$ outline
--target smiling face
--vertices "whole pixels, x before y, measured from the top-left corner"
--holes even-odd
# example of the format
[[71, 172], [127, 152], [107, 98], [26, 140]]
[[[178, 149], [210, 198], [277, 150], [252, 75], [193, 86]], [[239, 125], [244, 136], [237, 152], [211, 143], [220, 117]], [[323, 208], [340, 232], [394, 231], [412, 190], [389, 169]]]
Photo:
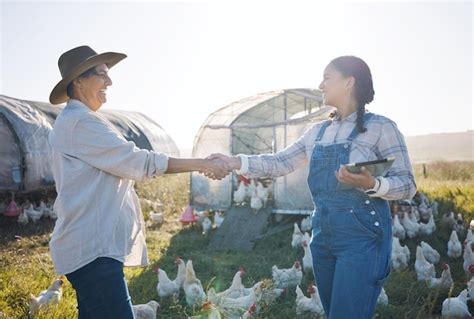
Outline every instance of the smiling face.
[[82, 102], [88, 106], [91, 110], [96, 111], [107, 101], [106, 95], [106, 91], [108, 86], [112, 85], [112, 81], [108, 75], [108, 68], [106, 64], [100, 64], [94, 68], [94, 72], [89, 76], [76, 78], [74, 81], [74, 97]]
[[354, 84], [354, 77], [346, 77], [330, 63], [324, 70], [323, 79], [318, 88], [322, 91], [324, 100], [324, 104], [337, 107], [350, 100], [352, 91]]

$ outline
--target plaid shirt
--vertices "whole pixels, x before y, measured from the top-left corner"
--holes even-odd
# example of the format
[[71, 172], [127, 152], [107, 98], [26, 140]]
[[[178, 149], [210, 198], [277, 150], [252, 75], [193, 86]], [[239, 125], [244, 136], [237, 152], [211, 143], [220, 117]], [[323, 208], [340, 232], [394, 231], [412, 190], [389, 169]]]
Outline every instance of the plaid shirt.
[[[395, 161], [383, 178], [384, 190], [373, 195], [389, 200], [408, 199], [413, 197], [416, 191], [416, 186], [413, 171], [404, 138], [394, 122], [385, 117], [375, 114], [364, 125], [368, 130], [364, 133], [360, 134], [353, 140], [350, 156], [350, 162], [358, 162], [374, 160], [389, 157], [395, 157]], [[251, 178], [265, 176], [281, 176], [286, 175], [309, 163], [315, 143], [316, 137], [324, 121], [309, 129], [293, 144], [275, 154], [266, 154], [249, 156], [241, 155], [242, 163], [241, 173]], [[336, 116], [326, 130], [320, 144], [327, 145], [345, 142], [355, 126], [357, 114], [355, 112], [342, 120]]]

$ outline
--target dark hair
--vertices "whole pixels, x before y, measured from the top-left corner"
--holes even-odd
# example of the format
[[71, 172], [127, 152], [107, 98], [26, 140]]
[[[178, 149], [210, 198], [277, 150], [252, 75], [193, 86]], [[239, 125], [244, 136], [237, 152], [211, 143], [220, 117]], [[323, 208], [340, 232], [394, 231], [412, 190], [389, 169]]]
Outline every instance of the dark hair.
[[[95, 67], [94, 67], [87, 70], [78, 76], [77, 78], [84, 78], [89, 77], [93, 75], [97, 74]], [[69, 98], [72, 98], [74, 92], [74, 88], [73, 81], [71, 81], [68, 85], [66, 89], [66, 93]]]
[[358, 104], [357, 113], [357, 119], [356, 123], [359, 134], [368, 131], [363, 125], [364, 123], [363, 117], [365, 112], [365, 105], [373, 101], [375, 92], [374, 91], [371, 72], [367, 64], [360, 58], [353, 56], [342, 56], [337, 58], [336, 58], [329, 63], [333, 66], [346, 77], [352, 76], [355, 80], [354, 87], [354, 92], [355, 98]]

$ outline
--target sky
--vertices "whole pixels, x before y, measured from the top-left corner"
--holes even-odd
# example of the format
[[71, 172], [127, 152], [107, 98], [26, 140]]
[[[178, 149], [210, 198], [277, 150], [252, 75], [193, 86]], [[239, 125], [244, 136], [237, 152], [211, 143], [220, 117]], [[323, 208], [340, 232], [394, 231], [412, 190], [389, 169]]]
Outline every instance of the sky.
[[113, 84], [107, 92], [108, 102], [102, 107], [142, 112], [152, 118], [168, 132], [180, 149], [191, 149], [198, 130], [210, 113], [230, 103], [262, 92], [293, 88], [318, 88], [324, 68], [333, 58], [343, 55], [356, 55], [365, 60], [371, 69], [375, 91], [375, 100], [366, 108], [394, 120], [405, 136], [473, 130], [473, 21], [474, 10], [472, 2], [328, 2], [304, 1], [224, 2], [178, 2], [48, 1], [0, 1], [0, 94], [30, 100], [47, 101], [54, 85], [61, 79], [56, 62], [62, 53], [76, 46], [88, 45], [98, 52], [124, 52], [128, 57], [109, 71]]

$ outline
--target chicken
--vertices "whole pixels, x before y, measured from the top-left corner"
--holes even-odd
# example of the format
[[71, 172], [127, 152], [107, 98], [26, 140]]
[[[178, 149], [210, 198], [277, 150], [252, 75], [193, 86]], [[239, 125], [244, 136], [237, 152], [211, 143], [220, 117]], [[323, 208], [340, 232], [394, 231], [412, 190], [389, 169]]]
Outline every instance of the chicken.
[[158, 225], [163, 223], [164, 221], [164, 213], [162, 212], [158, 212], [150, 211], [149, 215], [150, 219], [153, 224], [157, 224]]
[[29, 218], [30, 219], [35, 223], [43, 216], [43, 209], [36, 210], [33, 206], [33, 204], [29, 203], [25, 208], [24, 210]]
[[220, 227], [224, 220], [224, 216], [222, 212], [220, 211], [216, 211], [214, 217], [214, 223], [215, 223], [217, 228], [219, 228]]
[[279, 269], [276, 265], [272, 266], [272, 277], [275, 284], [277, 288], [286, 288], [291, 286], [295, 286], [301, 284], [301, 280], [303, 276], [301, 266], [299, 261], [296, 261], [291, 268], [287, 269]]
[[434, 265], [430, 263], [425, 259], [422, 248], [421, 246], [417, 246], [416, 255], [415, 268], [417, 275], [418, 282], [419, 281], [428, 281], [432, 278], [434, 278], [436, 274]]
[[[459, 213], [458, 215], [458, 219], [456, 221], [455, 226], [454, 224], [453, 229], [459, 234], [457, 235], [463, 236], [465, 229], [464, 223], [462, 219], [462, 217]], [[461, 217], [459, 217], [460, 215]]]
[[391, 262], [393, 269], [398, 270], [402, 270], [408, 267], [408, 263], [410, 258], [410, 252], [407, 246], [402, 247], [399, 241], [399, 238], [395, 237], [393, 237], [392, 242], [392, 247]]
[[309, 216], [301, 220], [301, 226], [300, 228], [302, 232], [312, 231], [312, 220], [311, 216]]
[[418, 211], [420, 215], [420, 221], [425, 222], [427, 222], [430, 218], [432, 216], [432, 212], [430, 207], [428, 207], [425, 203], [421, 203], [418, 207]]
[[381, 291], [377, 300], [377, 304], [380, 304], [386, 306], [388, 305], [388, 297], [383, 287], [382, 287]]
[[423, 252], [424, 255], [427, 261], [434, 264], [438, 263], [440, 259], [440, 254], [427, 243], [423, 241], [421, 241], [420, 245], [421, 245]]
[[434, 200], [430, 206], [431, 212], [433, 216], [437, 217], [438, 215], [438, 203], [435, 201]]
[[419, 231], [420, 235], [427, 236], [431, 235], [436, 229], [436, 224], [435, 224], [433, 215], [431, 215], [428, 221], [428, 223], [419, 223]]
[[450, 272], [450, 268], [448, 264], [444, 264], [442, 265], [443, 271], [440, 277], [441, 278], [431, 278], [429, 282], [428, 283], [430, 288], [436, 288], [449, 289], [453, 284], [453, 280]]
[[237, 190], [233, 193], [234, 197], [233, 199], [235, 204], [238, 205], [242, 205], [245, 201], [248, 193], [248, 189], [244, 182], [239, 182]]
[[145, 304], [143, 304], [133, 305], [133, 311], [136, 319], [156, 319], [157, 312], [160, 307], [159, 303], [153, 300], [152, 300]]
[[256, 213], [263, 207], [263, 203], [261, 199], [257, 194], [256, 188], [252, 193], [250, 204], [251, 208], [255, 211], [253, 212]]
[[35, 295], [30, 294], [29, 301], [30, 315], [34, 317], [35, 315], [40, 309], [48, 307], [51, 304], [56, 306], [61, 299], [62, 295], [62, 287], [64, 283], [64, 277], [61, 276], [60, 278], [54, 281], [50, 287], [46, 290], [42, 291], [38, 297], [33, 296]]
[[469, 242], [474, 242], [474, 237], [472, 231], [472, 229], [468, 229], [465, 241], [464, 242], [465, 244]]
[[448, 242], [448, 248], [447, 255], [451, 258], [457, 258], [461, 256], [462, 252], [462, 246], [458, 238], [457, 234], [455, 230], [453, 230], [451, 234], [450, 239]]
[[313, 263], [312, 254], [309, 246], [307, 241], [305, 239], [303, 242], [304, 254], [304, 256], [302, 260], [303, 265], [303, 269], [306, 273], [307, 270], [310, 274], [311, 273], [313, 272]]
[[256, 304], [252, 304], [244, 314], [243, 313], [242, 319], [248, 319], [254, 317], [254, 316], [256, 313]]
[[456, 223], [456, 219], [454, 217], [454, 212], [450, 211], [452, 212], [447, 213], [443, 215], [442, 220], [443, 223], [448, 225], [449, 228], [453, 227]]
[[192, 262], [191, 260], [188, 260], [186, 264], [185, 280], [183, 284], [183, 288], [185, 292], [186, 300], [187, 304], [192, 307], [193, 306], [201, 306], [206, 299], [206, 294], [205, 294], [200, 280], [196, 277]]
[[263, 207], [266, 207], [266, 203], [268, 199], [269, 193], [268, 188], [264, 187], [262, 183], [258, 181], [257, 180], [256, 193], [257, 195], [261, 200], [263, 204]]
[[395, 214], [393, 218], [392, 232], [394, 236], [402, 240], [404, 240], [406, 236], [406, 232], [405, 228], [401, 225], [398, 215], [399, 214]]
[[303, 236], [304, 236], [297, 224], [298, 223], [294, 223], [294, 230], [292, 236], [292, 240], [291, 245], [294, 249], [302, 246]]
[[249, 295], [243, 296], [236, 298], [230, 298], [224, 297], [220, 298], [219, 306], [225, 309], [239, 309], [244, 308], [242, 309], [247, 309], [253, 304], [257, 304], [261, 300], [264, 287], [263, 282], [258, 282], [252, 289]]
[[175, 264], [177, 265], [178, 269], [176, 278], [174, 280], [175, 284], [180, 288], [183, 288], [183, 284], [185, 280], [185, 276], [186, 271], [185, 268], [185, 264], [183, 260], [181, 258], [177, 257], [175, 259]]
[[245, 274], [245, 272], [243, 268], [241, 266], [240, 270], [235, 273], [231, 286], [227, 289], [217, 294], [220, 297], [237, 298], [245, 295], [245, 288], [242, 283], [242, 279]]
[[261, 301], [265, 304], [271, 304], [275, 302], [278, 298], [287, 292], [287, 288], [273, 288], [269, 289], [264, 289], [262, 295]]
[[403, 217], [401, 222], [406, 231], [407, 236], [411, 239], [415, 238], [418, 234], [419, 230], [419, 224], [411, 219], [410, 218], [406, 212], [404, 212], [404, 217]]
[[29, 222], [28, 216], [23, 208], [21, 208], [21, 211], [19, 216], [18, 217], [17, 221], [19, 224], [24, 226], [24, 225], [28, 224], [28, 220]]
[[471, 220], [469, 225], [471, 225], [469, 227], [472, 231], [474, 228], [474, 219], [472, 220]]
[[467, 283], [467, 287], [469, 299], [472, 301], [474, 301], [474, 278], [471, 278]]
[[209, 234], [209, 231], [210, 233], [212, 227], [212, 223], [208, 216], [206, 215], [204, 215], [204, 217], [202, 221], [202, 226], [203, 232], [201, 232], [205, 235]]
[[465, 317], [471, 318], [471, 315], [469, 311], [467, 306], [467, 302], [468, 290], [464, 288], [457, 297], [449, 298], [445, 299], [442, 304], [442, 316], [450, 318], [467, 318]]
[[465, 245], [463, 257], [464, 258], [463, 267], [464, 270], [467, 276], [471, 277], [474, 273], [474, 255], [472, 249], [472, 242], [467, 242]]
[[296, 313], [299, 315], [308, 312], [319, 315], [323, 315], [324, 313], [323, 307], [321, 302], [317, 288], [314, 285], [310, 284], [307, 290], [311, 297], [309, 298], [305, 296], [299, 286], [298, 284], [296, 287]]
[[157, 291], [159, 297], [161, 298], [165, 298], [170, 296], [177, 297], [179, 293], [179, 287], [176, 282], [170, 280], [167, 274], [164, 270], [157, 267], [156, 267], [152, 270], [157, 274], [158, 278]]

